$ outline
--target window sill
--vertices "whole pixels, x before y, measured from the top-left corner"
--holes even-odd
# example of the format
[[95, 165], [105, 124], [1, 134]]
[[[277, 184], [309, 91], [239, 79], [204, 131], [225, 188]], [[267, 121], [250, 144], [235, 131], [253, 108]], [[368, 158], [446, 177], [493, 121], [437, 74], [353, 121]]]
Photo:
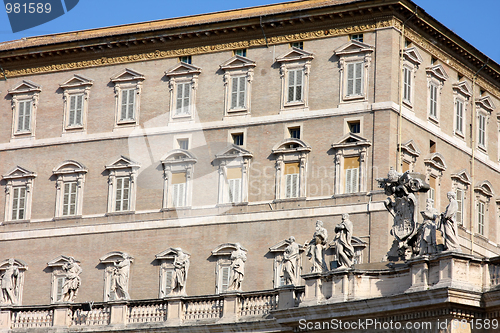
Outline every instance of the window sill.
[[138, 122], [134, 119], [130, 119], [132, 120], [121, 120], [117, 122], [117, 126], [128, 125], [136, 125], [136, 122]]
[[429, 115], [428, 118], [429, 121], [433, 124], [437, 126], [439, 126], [439, 122], [438, 118]]
[[364, 94], [362, 95], [352, 95], [346, 96], [348, 95], [343, 96], [342, 102], [348, 102], [362, 100], [364, 101], [365, 100], [365, 96]]
[[483, 145], [478, 145], [477, 148], [478, 150], [485, 154], [487, 154], [487, 150], [486, 147], [482, 146]]
[[131, 215], [135, 214], [135, 211], [121, 211], [119, 212], [109, 212], [104, 215], [107, 216], [112, 216], [127, 215]]
[[276, 199], [272, 201], [275, 203], [294, 202], [305, 201], [306, 201], [306, 197], [297, 197], [295, 198], [288, 198]]
[[486, 242], [489, 242], [488, 238], [484, 235], [478, 234], [479, 233], [474, 233], [474, 237], [477, 238], [478, 238]]
[[180, 119], [184, 120], [186, 119], [190, 119], [192, 118], [192, 114], [184, 114], [186, 115], [182, 114], [184, 115], [173, 115], [172, 118], [174, 120]]
[[13, 224], [30, 223], [30, 220], [26, 219], [22, 220], [14, 220], [4, 221], [3, 220], [2, 225]]
[[402, 101], [403, 105], [404, 105], [411, 109], [413, 109], [413, 106], [411, 102], [407, 100], [404, 100]]
[[248, 113], [248, 108], [234, 108], [236, 109], [231, 109], [227, 110], [228, 115], [229, 114], [238, 113]]
[[293, 102], [285, 102], [284, 105], [285, 108], [290, 107], [305, 106], [305, 102], [303, 101], [297, 101]]
[[171, 207], [163, 208], [159, 211], [164, 212], [178, 211], [182, 210], [183, 211], [192, 209], [192, 207], [190, 206], [183, 206], [181, 207]]
[[54, 217], [53, 220], [55, 221], [66, 220], [77, 219], [81, 219], [82, 217], [82, 215], [75, 215], [71, 216], [64, 216]]
[[242, 206], [247, 206], [248, 204], [248, 202], [239, 202], [237, 203], [223, 203], [217, 204], [217, 207], [225, 207]]
[[465, 136], [464, 133], [456, 131], [454, 131], [454, 135], [458, 137], [463, 140], [465, 140]]

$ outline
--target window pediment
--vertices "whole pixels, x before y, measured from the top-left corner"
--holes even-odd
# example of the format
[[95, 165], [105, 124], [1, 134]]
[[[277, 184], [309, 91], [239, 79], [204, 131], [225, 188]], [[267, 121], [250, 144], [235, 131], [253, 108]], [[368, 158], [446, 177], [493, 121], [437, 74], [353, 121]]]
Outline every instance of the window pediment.
[[494, 194], [493, 187], [491, 183], [487, 180], [484, 180], [476, 185], [474, 189], [476, 192], [480, 192], [483, 195], [489, 198], [493, 196]]
[[99, 259], [100, 264], [113, 264], [117, 262], [117, 261], [121, 261], [127, 259], [131, 262], [133, 262], [134, 258], [128, 254], [124, 252], [118, 251], [113, 251], [106, 254]]
[[334, 54], [338, 56], [342, 56], [354, 54], [373, 52], [375, 48], [369, 45], [355, 40], [351, 40], [350, 42], [334, 50]]
[[30, 171], [29, 170], [19, 166], [17, 166], [4, 176], [3, 174], [3, 179], [8, 180], [23, 178], [34, 178], [38, 175], [34, 172]]
[[13, 95], [18, 94], [28, 93], [37, 92], [41, 92], [41, 86], [29, 80], [24, 80], [14, 88], [10, 90], [9, 89], [9, 93]]
[[431, 166], [440, 171], [444, 171], [447, 168], [444, 157], [439, 153], [434, 153], [424, 160], [424, 164]]
[[229, 256], [231, 255], [233, 251], [237, 251], [239, 249], [247, 253], [248, 251], [247, 249], [242, 246], [238, 243], [225, 243], [218, 246], [213, 250], [212, 251], [212, 255], [215, 256]]
[[196, 156], [192, 153], [186, 150], [180, 149], [175, 149], [166, 154], [161, 160], [163, 164], [187, 163], [195, 163], [198, 161], [197, 160]]
[[404, 56], [406, 60], [411, 62], [412, 63], [416, 66], [420, 65], [423, 61], [423, 60], [420, 54], [416, 48], [417, 47], [409, 47], [411, 48], [406, 48], [404, 51]]
[[114, 76], [110, 79], [111, 81], [116, 83], [119, 82], [137, 81], [141, 81], [145, 79], [144, 75], [134, 70], [127, 68], [126, 69]]
[[360, 147], [367, 146], [365, 147], [371, 146], [371, 142], [364, 138], [354, 133], [349, 132], [340, 139], [339, 142], [333, 144], [330, 146], [334, 149], [353, 147], [359, 146]]
[[256, 66], [255, 62], [245, 57], [237, 55], [236, 55], [231, 58], [219, 66], [223, 70], [243, 69], [252, 68]]
[[464, 169], [462, 169], [462, 170], [456, 173], [451, 175], [451, 178], [462, 183], [466, 185], [470, 185], [471, 183], [471, 178], [467, 171]]
[[134, 161], [129, 158], [122, 155], [116, 160], [112, 163], [104, 167], [107, 169], [116, 169], [135, 168], [139, 168], [140, 164], [139, 163]]
[[298, 152], [307, 152], [311, 151], [311, 147], [306, 143], [303, 141], [299, 139], [293, 138], [288, 138], [275, 145], [271, 151], [275, 154], [282, 154]]
[[59, 175], [59, 174], [82, 173], [87, 173], [88, 171], [84, 165], [80, 163], [73, 160], [68, 160], [63, 162], [53, 169], [53, 174]]
[[60, 87], [64, 89], [70, 88], [83, 87], [92, 86], [93, 84], [93, 80], [89, 79], [84, 76], [76, 74], [73, 77], [66, 81], [62, 84], [60, 84]]
[[[285, 252], [286, 248], [290, 245], [289, 240], [290, 239], [285, 239], [281, 241], [273, 246], [269, 248], [269, 252], [275, 253], [278, 252]], [[304, 245], [298, 244], [299, 250], [299, 252], [303, 252], [305, 249]]]
[[308, 52], [295, 47], [292, 47], [290, 51], [281, 56], [276, 58], [276, 62], [280, 63], [285, 62], [294, 62], [304, 60], [312, 60], [314, 57], [313, 53]]
[[4, 259], [4, 260], [0, 262], [0, 272], [4, 271], [4, 270], [10, 266], [10, 265], [9, 261], [12, 260], [13, 262], [13, 266], [17, 267], [20, 270], [27, 270], [28, 268], [27, 264], [25, 262], [18, 259], [12, 259], [14, 258], [10, 259]]
[[476, 99], [476, 105], [489, 112], [491, 112], [496, 108], [490, 96], [486, 96]]
[[449, 77], [444, 68], [442, 65], [438, 64], [438, 65], [427, 67], [426, 70], [428, 77], [430, 76], [434, 76], [435, 77], [441, 81], [446, 81]]
[[418, 147], [413, 140], [409, 140], [401, 145], [401, 150], [406, 152], [410, 155], [414, 157], [418, 157], [420, 154], [421, 153]]
[[454, 91], [461, 94], [467, 98], [471, 97], [472, 93], [472, 89], [470, 85], [467, 81], [461, 81], [452, 85]]
[[249, 151], [239, 146], [237, 146], [233, 144], [231, 144], [223, 150], [217, 154], [215, 156], [216, 159], [224, 159], [245, 158], [252, 158], [253, 154]]
[[[61, 267], [70, 262], [70, 258], [72, 258], [73, 257], [62, 255], [61, 255], [47, 263], [47, 266], [52, 267]], [[74, 262], [75, 262], [79, 264], [81, 263], [73, 258]]]
[[165, 72], [166, 77], [172, 76], [189, 75], [200, 74], [201, 72], [201, 68], [191, 64], [183, 63], [185, 62], [180, 62], [175, 66]]
[[179, 252], [181, 252], [189, 256], [190, 258], [190, 254], [180, 248], [169, 248], [154, 256], [158, 260], [174, 260], [179, 254]]

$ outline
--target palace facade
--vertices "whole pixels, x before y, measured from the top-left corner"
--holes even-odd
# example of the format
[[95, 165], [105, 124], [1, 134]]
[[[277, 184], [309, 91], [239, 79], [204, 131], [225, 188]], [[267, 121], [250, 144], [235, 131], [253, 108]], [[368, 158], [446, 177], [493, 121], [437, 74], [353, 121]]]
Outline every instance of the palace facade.
[[[288, 331], [304, 329], [302, 320], [378, 318], [382, 322], [442, 321], [456, 319], [469, 321], [498, 319], [500, 266], [500, 185], [500, 66], [408, 0], [309, 0], [69, 33], [28, 38], [0, 44], [0, 117], [0, 186], [0, 223], [1, 329], [16, 331], [38, 328], [72, 331], [146, 330], [151, 331]], [[442, 213], [448, 203], [445, 193], [455, 191], [459, 207], [457, 221], [462, 254], [447, 253], [390, 263], [386, 260], [394, 239], [391, 233], [393, 217], [384, 206], [385, 195], [375, 179], [385, 177], [391, 168], [423, 174], [431, 190], [418, 196], [421, 211], [425, 209], [425, 198], [433, 198], [435, 208]], [[346, 212], [353, 224], [354, 268], [346, 271], [335, 270], [334, 229]], [[305, 244], [312, 239], [316, 220], [321, 220], [329, 235], [325, 253], [327, 272], [312, 275]], [[286, 286], [281, 271], [288, 237], [294, 236], [300, 249], [296, 286]], [[245, 253], [242, 288], [230, 291], [234, 252]], [[180, 256], [189, 257], [185, 289], [179, 294], [172, 289]], [[64, 300], [69, 270], [80, 277], [74, 302]]]

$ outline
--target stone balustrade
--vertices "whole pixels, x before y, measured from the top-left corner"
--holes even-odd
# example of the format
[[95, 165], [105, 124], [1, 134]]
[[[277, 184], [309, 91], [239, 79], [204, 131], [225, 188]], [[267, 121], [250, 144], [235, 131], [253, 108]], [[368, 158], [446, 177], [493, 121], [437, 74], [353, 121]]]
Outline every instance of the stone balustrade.
[[[146, 325], [159, 326], [173, 326], [232, 322], [249, 317], [266, 317], [273, 310], [297, 307], [304, 292], [304, 287], [286, 287], [278, 289], [254, 292], [230, 292], [217, 295], [181, 297], [169, 297], [162, 299], [150, 300], [113, 301], [93, 304], [83, 303], [65, 303], [48, 306], [13, 306], [0, 308], [0, 331], [17, 329], [21, 331], [30, 328], [53, 328], [53, 331], [80, 330], [89, 327], [101, 326], [103, 331], [126, 327], [132, 329]], [[288, 302], [280, 301], [280, 298], [289, 300]]]

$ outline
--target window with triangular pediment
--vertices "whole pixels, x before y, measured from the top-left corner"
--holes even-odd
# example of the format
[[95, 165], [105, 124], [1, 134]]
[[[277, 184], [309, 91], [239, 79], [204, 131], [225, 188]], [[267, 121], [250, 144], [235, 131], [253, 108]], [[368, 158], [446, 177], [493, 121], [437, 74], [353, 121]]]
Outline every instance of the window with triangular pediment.
[[6, 195], [5, 205], [5, 214], [4, 221], [29, 221], [31, 217], [32, 196], [34, 179], [36, 178], [37, 174], [22, 167], [17, 166], [7, 174], [2, 177], [6, 185], [5, 191]]
[[454, 134], [464, 140], [465, 140], [465, 137], [467, 129], [467, 111], [470, 98], [472, 94], [472, 89], [470, 85], [467, 81], [461, 81], [454, 84], [453, 83], [454, 106]]
[[224, 73], [224, 77], [225, 95], [224, 99], [225, 103], [225, 116], [237, 115], [241, 114], [250, 113], [251, 89], [253, 78], [254, 67], [256, 66], [255, 62], [241, 55], [236, 54], [231, 58], [219, 66]]
[[167, 78], [169, 83], [170, 97], [170, 121], [177, 121], [194, 120], [195, 114], [196, 93], [197, 89], [198, 78], [202, 69], [194, 65], [183, 62], [179, 62], [179, 63], [164, 73]]
[[115, 117], [115, 127], [134, 126], [139, 125], [140, 105], [140, 99], [142, 87], [142, 84], [145, 78], [144, 75], [132, 69], [127, 68], [110, 79], [114, 84], [116, 110]]
[[90, 90], [93, 84], [92, 80], [85, 77], [83, 75], [75, 74], [74, 76], [59, 86], [63, 89], [63, 129], [64, 133], [68, 133], [77, 131], [78, 132], [84, 131], [86, 129], [88, 105]]
[[24, 80], [8, 92], [12, 96], [11, 103], [13, 116], [12, 121], [12, 138], [19, 138], [34, 137], [35, 135], [36, 114], [41, 86], [29, 80]]
[[442, 65], [438, 64], [426, 68], [427, 77], [428, 99], [427, 106], [428, 114], [428, 118], [430, 122], [436, 125], [440, 124], [439, 123], [441, 106], [441, 95], [444, 82], [448, 79], [448, 75]]
[[137, 171], [140, 167], [140, 164], [125, 156], [121, 156], [112, 163], [106, 166], [106, 170], [108, 170], [108, 214], [115, 213], [131, 213], [135, 211], [136, 187]]

